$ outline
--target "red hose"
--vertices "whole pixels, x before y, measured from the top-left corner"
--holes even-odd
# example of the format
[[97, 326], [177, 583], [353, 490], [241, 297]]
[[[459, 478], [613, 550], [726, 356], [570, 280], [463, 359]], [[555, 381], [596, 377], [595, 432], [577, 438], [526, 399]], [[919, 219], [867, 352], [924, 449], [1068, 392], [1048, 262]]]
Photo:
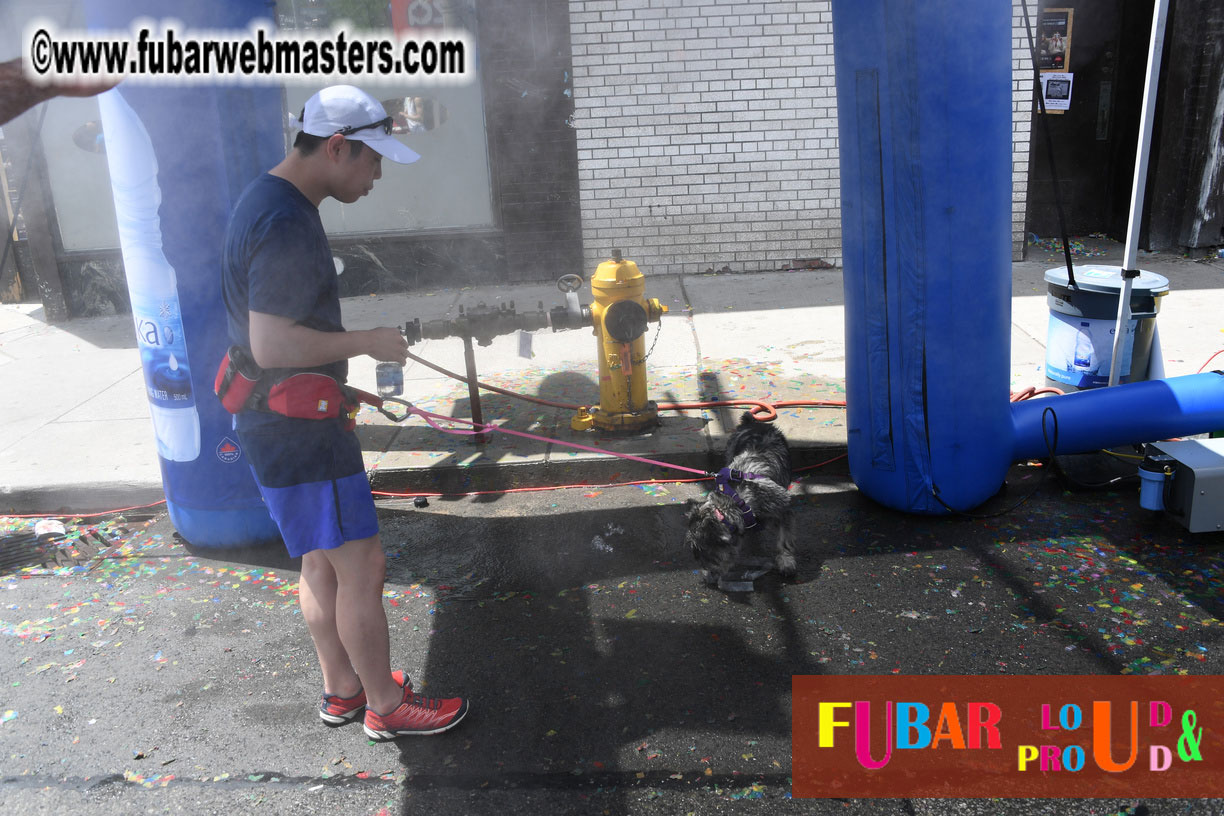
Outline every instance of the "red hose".
[[[711, 407], [744, 406], [752, 406], [749, 412], [757, 421], [770, 422], [777, 418], [777, 408], [800, 406], [827, 407], [846, 407], [845, 401], [793, 400], [770, 403], [762, 400], [748, 399], [701, 402], [672, 403], [658, 405], [658, 410], [675, 411], [692, 410]], [[477, 381], [476, 385], [481, 388], [496, 393], [547, 406], [575, 410], [589, 406], [557, 402], [518, 393]], [[441, 367], [409, 352], [408, 358], [461, 382], [467, 383], [466, 377]]]

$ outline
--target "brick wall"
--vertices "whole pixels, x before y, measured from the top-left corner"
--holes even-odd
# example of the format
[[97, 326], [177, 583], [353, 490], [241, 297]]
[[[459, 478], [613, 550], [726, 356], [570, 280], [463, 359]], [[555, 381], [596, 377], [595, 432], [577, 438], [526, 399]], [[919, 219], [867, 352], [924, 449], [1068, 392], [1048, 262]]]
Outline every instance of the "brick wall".
[[[832, 27], [830, 1], [742, 3], [731, 0], [569, 0], [584, 262], [590, 270], [616, 247], [650, 273], [696, 272], [727, 267], [735, 271], [773, 270], [820, 259], [840, 266], [840, 201]], [[1015, 125], [1014, 253], [1023, 252], [1031, 84], [1018, 74], [1013, 98], [1018, 114]], [[1021, 27], [1017, 29], [1014, 62], [1017, 70], [1031, 65]], [[1019, 0], [1015, 0], [1016, 19], [1023, 25]]]
[[[1012, 234], [1013, 260], [1021, 260], [1024, 256], [1027, 236], [1025, 221], [1029, 169], [1030, 139], [1032, 130], [1035, 82], [1023, 0], [1013, 0], [1013, 167]], [[1032, 36], [1036, 37], [1036, 28], [1039, 0], [1028, 0], [1028, 18], [1034, 28]]]

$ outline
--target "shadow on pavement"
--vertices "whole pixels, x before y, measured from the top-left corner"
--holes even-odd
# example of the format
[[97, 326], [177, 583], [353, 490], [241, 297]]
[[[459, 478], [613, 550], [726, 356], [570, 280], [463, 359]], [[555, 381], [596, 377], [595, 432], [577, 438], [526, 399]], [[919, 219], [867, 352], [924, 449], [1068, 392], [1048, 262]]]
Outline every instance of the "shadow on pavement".
[[[740, 604], [701, 604], [691, 558], [682, 549], [683, 507], [676, 505], [546, 516], [452, 519], [449, 554], [429, 544], [444, 526], [436, 517], [395, 514], [386, 518], [387, 540], [407, 542], [391, 560], [397, 581], [429, 579], [451, 587], [446, 600], [438, 603], [425, 678], [431, 688], [473, 690], [473, 711], [444, 749], [424, 741], [401, 740], [401, 758], [418, 790], [438, 786], [479, 791], [489, 811], [466, 802], [464, 812], [497, 812], [493, 793], [526, 787], [591, 798], [592, 812], [623, 812], [622, 789], [672, 783], [677, 762], [701, 766], [696, 742], [790, 741], [790, 675], [821, 672], [793, 634], [800, 624], [779, 598], [789, 585], [762, 578], [757, 596], [779, 620], [779, 632], [764, 653], [737, 624]], [[690, 784], [787, 786], [789, 766], [782, 763], [736, 779], [710, 766], [687, 774]], [[439, 754], [453, 754], [455, 767], [449, 767]], [[650, 773], [650, 764], [669, 770]]]
[[[419, 510], [380, 505], [390, 584], [427, 586], [436, 599], [429, 614], [428, 656], [420, 676], [425, 693], [464, 693], [474, 699], [467, 723], [432, 740], [401, 740], [396, 747], [408, 780], [401, 812], [416, 813], [427, 802], [455, 802], [455, 812], [640, 813], [654, 792], [727, 798], [727, 792], [766, 788], [778, 813], [814, 812], [804, 804], [775, 798], [790, 787], [790, 678], [796, 674], [1109, 674], [1212, 670], [1219, 637], [1198, 619], [1224, 613], [1219, 587], [1224, 573], [1224, 536], [1190, 536], [1171, 522], [1146, 515], [1130, 491], [1069, 494], [1042, 467], [1015, 466], [1007, 489], [969, 517], [922, 517], [886, 510], [853, 489], [840, 463], [811, 475], [795, 500], [799, 518], [800, 576], [794, 585], [766, 576], [752, 595], [724, 595], [703, 587], [683, 543], [681, 488], [657, 504], [621, 490], [590, 497], [520, 494], [510, 501]], [[853, 813], [940, 812], [902, 800], [862, 806], [845, 802]], [[997, 813], [1036, 813], [1015, 799]], [[965, 799], [957, 812], [987, 813]], [[281, 566], [261, 551], [251, 563]]]

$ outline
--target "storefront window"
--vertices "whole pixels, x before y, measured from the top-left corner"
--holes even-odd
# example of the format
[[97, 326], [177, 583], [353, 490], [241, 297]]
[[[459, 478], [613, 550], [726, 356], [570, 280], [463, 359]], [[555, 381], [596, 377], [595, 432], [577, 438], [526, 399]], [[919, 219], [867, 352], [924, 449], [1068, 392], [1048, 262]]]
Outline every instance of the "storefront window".
[[[380, 99], [396, 120], [397, 136], [423, 157], [408, 167], [384, 161], [382, 179], [370, 194], [354, 206], [326, 200], [320, 208], [328, 233], [334, 235], [477, 229], [493, 225], [490, 176], [478, 53], [469, 53], [465, 62], [474, 78], [462, 84], [438, 85], [353, 81]], [[119, 247], [97, 99], [59, 98], [32, 114], [38, 123], [63, 250], [70, 251], [114, 250]], [[464, 29], [475, 52], [477, 43], [474, 0], [279, 0], [274, 11], [278, 30], [328, 31], [345, 19], [353, 31], [420, 30], [425, 37], [444, 27]], [[0, 42], [6, 54], [21, 53], [18, 37], [28, 19], [49, 15], [65, 29], [86, 27], [80, 3], [16, 0], [0, 12], [6, 31]], [[296, 132], [289, 130], [288, 113], [299, 113], [306, 99], [323, 84], [287, 83], [283, 92], [287, 143]]]
[[[462, 84], [415, 84], [407, 82], [353, 82], [382, 100], [385, 108], [395, 119], [395, 134], [422, 157], [408, 166], [383, 161], [382, 179], [370, 194], [351, 206], [328, 199], [320, 207], [325, 226], [330, 234], [391, 233], [489, 227], [493, 222], [490, 176], [478, 53], [467, 53], [466, 66], [474, 78]], [[464, 29], [474, 51], [477, 43], [475, 0], [315, 0], [278, 0], [279, 25], [286, 30], [330, 30], [344, 21], [353, 30], [388, 30], [428, 37], [444, 29]], [[287, 130], [289, 113], [298, 114], [317, 86], [287, 85], [285, 94]]]

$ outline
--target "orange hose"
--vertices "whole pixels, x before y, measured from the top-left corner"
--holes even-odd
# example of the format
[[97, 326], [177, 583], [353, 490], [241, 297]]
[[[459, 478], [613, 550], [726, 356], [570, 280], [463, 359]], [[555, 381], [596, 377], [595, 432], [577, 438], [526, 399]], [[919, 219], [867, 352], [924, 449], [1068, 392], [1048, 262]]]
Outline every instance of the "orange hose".
[[[845, 401], [793, 400], [770, 403], [762, 400], [748, 399], [662, 404], [658, 405], [658, 410], [675, 411], [692, 410], [711, 407], [744, 406], [751, 406], [750, 413], [756, 421], [769, 422], [777, 418], [777, 408], [799, 406], [824, 407], [846, 407]], [[476, 385], [481, 388], [496, 393], [547, 406], [575, 410], [586, 407], [582, 405], [557, 402], [519, 393], [477, 381]], [[464, 383], [468, 382], [467, 378], [408, 352], [407, 357], [438, 372]]]
[[[590, 484], [580, 483], [534, 487], [507, 488], [481, 491], [469, 491], [460, 493], [420, 492], [410, 493], [372, 490], [372, 494], [379, 497], [396, 498], [435, 497], [455, 497], [553, 491], [558, 490], [581, 488], [610, 488], [645, 485], [686, 484], [711, 480], [714, 476], [707, 476], [696, 478], [654, 479], [621, 482]], [[845, 453], [822, 462], [794, 469], [794, 474], [822, 467], [848, 457]]]
[[1036, 388], [1031, 386], [1020, 392], [1013, 392], [1010, 397], [1010, 402], [1018, 402], [1043, 394], [1064, 395], [1063, 391], [1057, 388], [1051, 387]]
[[164, 499], [149, 504], [120, 508], [104, 511], [89, 513], [66, 513], [22, 514], [0, 513], [0, 517], [9, 518], [82, 519], [119, 513], [131, 510], [137, 510], [151, 508], [165, 503]]
[[1222, 353], [1224, 353], [1224, 350], [1221, 350], [1214, 353], [1200, 368], [1197, 373], [1202, 373], [1213, 360]]

